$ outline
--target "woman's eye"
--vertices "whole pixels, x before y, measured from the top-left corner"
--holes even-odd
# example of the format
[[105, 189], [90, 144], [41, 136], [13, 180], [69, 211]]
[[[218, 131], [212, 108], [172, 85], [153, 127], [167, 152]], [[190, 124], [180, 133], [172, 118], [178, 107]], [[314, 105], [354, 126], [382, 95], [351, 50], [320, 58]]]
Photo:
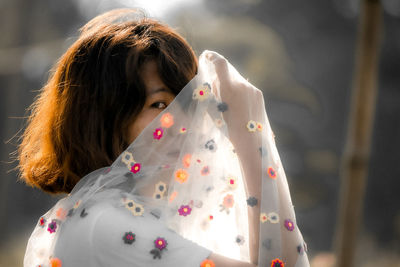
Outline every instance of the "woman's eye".
[[162, 102], [156, 102], [152, 104], [151, 107], [158, 108], [158, 109], [162, 109], [167, 107], [166, 103]]

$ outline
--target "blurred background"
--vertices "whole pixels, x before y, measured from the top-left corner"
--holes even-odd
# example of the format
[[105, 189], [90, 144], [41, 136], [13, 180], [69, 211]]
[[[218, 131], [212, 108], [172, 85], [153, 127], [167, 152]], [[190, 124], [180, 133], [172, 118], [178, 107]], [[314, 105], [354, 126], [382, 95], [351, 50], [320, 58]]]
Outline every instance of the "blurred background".
[[[276, 137], [276, 142], [288, 179], [298, 223], [309, 249], [309, 258], [313, 266], [329, 266], [334, 260], [334, 240], [340, 190], [340, 166], [345, 144], [355, 63], [358, 18], [360, 13], [359, 0], [310, 0], [306, 1], [288, 0], [182, 0], [110, 1], [98, 0], [0, 0], [0, 217], [0, 266], [22, 266], [26, 243], [39, 217], [55, 204], [59, 197], [52, 197], [17, 180], [16, 162], [11, 162], [10, 153], [16, 150], [17, 138], [23, 129], [26, 110], [47, 78], [51, 67], [67, 48], [77, 39], [78, 29], [94, 16], [110, 9], [124, 7], [143, 7], [149, 16], [158, 18], [176, 29], [188, 40], [198, 55], [205, 49], [216, 51], [223, 55], [253, 84], [264, 92], [267, 112]], [[378, 88], [370, 165], [356, 252], [355, 266], [400, 266], [400, 54], [400, 0], [382, 0], [383, 11], [378, 78]]]

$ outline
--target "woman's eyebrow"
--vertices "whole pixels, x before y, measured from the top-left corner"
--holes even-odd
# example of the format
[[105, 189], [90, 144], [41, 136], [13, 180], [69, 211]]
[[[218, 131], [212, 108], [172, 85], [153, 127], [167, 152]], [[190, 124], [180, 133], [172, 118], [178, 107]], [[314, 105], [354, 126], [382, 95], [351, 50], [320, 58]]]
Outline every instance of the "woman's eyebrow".
[[161, 92], [165, 92], [169, 93], [172, 92], [168, 89], [164, 87], [160, 87], [162, 88], [157, 88], [151, 91], [150, 91], [149, 95], [151, 95]]

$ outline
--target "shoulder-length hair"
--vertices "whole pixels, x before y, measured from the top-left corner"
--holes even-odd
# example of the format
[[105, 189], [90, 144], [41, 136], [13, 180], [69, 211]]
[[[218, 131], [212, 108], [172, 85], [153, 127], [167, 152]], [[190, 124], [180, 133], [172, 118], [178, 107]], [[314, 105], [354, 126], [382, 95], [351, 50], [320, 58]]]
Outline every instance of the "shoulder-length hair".
[[179, 34], [169, 27], [155, 20], [147, 18], [133, 9], [121, 9], [108, 12], [93, 19], [81, 28], [79, 37], [54, 66], [48, 81], [29, 108], [31, 112], [28, 118], [27, 126], [21, 137], [22, 141], [18, 148], [20, 178], [30, 185], [51, 193], [69, 193], [78, 181], [87, 174], [101, 167], [109, 166], [128, 146], [126, 133], [128, 125], [133, 122], [144, 106], [146, 94], [140, 68], [149, 60], [155, 60], [160, 77], [166, 86], [176, 95], [197, 73], [197, 60], [193, 50]]

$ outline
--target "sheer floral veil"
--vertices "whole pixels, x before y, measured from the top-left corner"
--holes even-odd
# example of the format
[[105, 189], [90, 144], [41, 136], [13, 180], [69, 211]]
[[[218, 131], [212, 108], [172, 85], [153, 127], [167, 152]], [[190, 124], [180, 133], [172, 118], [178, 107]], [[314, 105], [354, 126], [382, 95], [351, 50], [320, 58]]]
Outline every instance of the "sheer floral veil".
[[[246, 81], [224, 57], [212, 51], [204, 51], [199, 58], [199, 70], [197, 75], [187, 84], [170, 105], [153, 120], [115, 161], [111, 166], [94, 171], [81, 179], [69, 196], [61, 200], [39, 220], [28, 244], [25, 263], [37, 264], [36, 259], [54, 257], [55, 242], [63, 228], [75, 216], [84, 218], [86, 213], [90, 215], [92, 207], [104, 202], [116, 209], [127, 211], [133, 219], [150, 219], [165, 225], [168, 229], [210, 251], [232, 258], [250, 262], [250, 246], [258, 241], [259, 266], [308, 266], [307, 250], [297, 223], [284, 170], [274, 142], [274, 136], [266, 114], [262, 92]], [[167, 240], [170, 249], [161, 254], [174, 253], [171, 240]], [[136, 234], [135, 244], [139, 244], [140, 234]], [[258, 214], [256, 220], [248, 220]], [[49, 227], [57, 228], [52, 233]]]

